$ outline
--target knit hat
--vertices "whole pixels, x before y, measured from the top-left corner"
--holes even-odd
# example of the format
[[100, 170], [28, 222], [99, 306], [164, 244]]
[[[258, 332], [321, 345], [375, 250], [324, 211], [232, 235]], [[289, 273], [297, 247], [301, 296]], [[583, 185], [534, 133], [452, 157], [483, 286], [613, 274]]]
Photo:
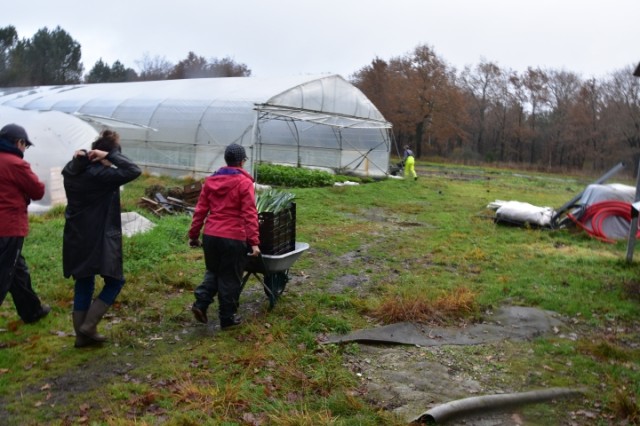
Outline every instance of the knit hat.
[[236, 144], [231, 144], [226, 147], [224, 155], [225, 162], [229, 165], [239, 165], [243, 161], [247, 159], [245, 150], [243, 146]]
[[4, 137], [13, 141], [17, 139], [23, 139], [29, 147], [34, 144], [29, 140], [25, 129], [21, 126], [14, 124], [6, 124], [0, 131], [0, 137]]

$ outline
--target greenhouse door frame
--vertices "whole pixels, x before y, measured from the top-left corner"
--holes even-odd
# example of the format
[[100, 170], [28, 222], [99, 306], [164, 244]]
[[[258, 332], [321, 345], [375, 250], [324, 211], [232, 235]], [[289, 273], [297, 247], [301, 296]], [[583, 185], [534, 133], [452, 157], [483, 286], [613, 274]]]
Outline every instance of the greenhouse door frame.
[[[336, 165], [334, 170], [340, 170], [347, 166], [359, 161], [357, 167], [368, 158], [369, 153], [382, 144], [386, 145], [386, 152], [390, 155], [390, 148], [391, 140], [389, 135], [390, 133], [391, 124], [375, 122], [378, 125], [367, 127], [376, 129], [385, 132], [386, 136], [381, 143], [374, 147], [370, 148], [365, 152], [356, 149], [360, 155], [358, 159], [351, 161], [348, 165], [342, 166], [342, 154], [345, 141], [342, 133], [342, 129], [356, 127], [355, 123], [372, 123], [372, 121], [349, 116], [349, 122], [355, 124], [351, 126], [338, 125], [327, 123], [323, 123], [322, 120], [327, 121], [327, 117], [331, 117], [332, 114], [299, 110], [294, 110], [297, 112], [311, 118], [305, 120], [294, 116], [297, 114], [276, 113], [272, 110], [273, 106], [270, 106], [266, 109], [261, 108], [261, 105], [256, 105], [256, 112], [251, 140], [251, 146], [257, 148], [252, 152], [256, 153], [252, 161], [252, 166], [254, 177], [258, 177], [254, 166], [256, 162], [262, 162], [262, 151], [263, 145], [261, 140], [262, 136], [260, 123], [272, 120], [279, 120], [289, 122], [289, 128], [293, 127], [292, 133], [296, 142], [297, 151], [296, 155], [297, 161], [296, 167], [302, 167], [301, 160], [300, 134], [298, 130], [297, 122], [303, 122], [310, 123], [315, 126], [319, 125], [332, 127], [339, 151], [339, 164]], [[382, 168], [374, 162], [370, 163], [385, 174], [389, 171]]]

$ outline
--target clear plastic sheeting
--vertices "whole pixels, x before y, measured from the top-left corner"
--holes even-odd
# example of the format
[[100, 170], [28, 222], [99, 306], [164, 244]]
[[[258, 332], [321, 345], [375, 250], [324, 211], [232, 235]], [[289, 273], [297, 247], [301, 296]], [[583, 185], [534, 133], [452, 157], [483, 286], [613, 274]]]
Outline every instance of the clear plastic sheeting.
[[148, 172], [174, 176], [204, 177], [224, 164], [223, 149], [232, 142], [246, 147], [251, 161], [246, 166], [251, 171], [254, 163], [261, 161], [374, 176], [387, 175], [390, 149], [389, 130], [391, 126], [367, 97], [339, 75], [272, 78], [238, 77], [73, 85], [4, 90], [0, 95], [0, 104], [33, 110], [56, 110], [79, 116], [99, 130], [108, 127], [120, 132], [124, 152]]
[[14, 123], [24, 127], [34, 146], [25, 152], [24, 159], [30, 164], [32, 169], [45, 185], [45, 196], [40, 200], [31, 202], [28, 208], [29, 212], [36, 213], [46, 212], [53, 206], [67, 203], [61, 172], [63, 167], [72, 157], [75, 151], [79, 149], [88, 149], [99, 134], [93, 127], [74, 116], [56, 111], [41, 112], [35, 111], [25, 111], [0, 105], [0, 127], [10, 123]]
[[390, 128], [389, 124], [371, 102], [357, 89], [340, 77], [334, 76], [339, 78], [322, 78], [301, 84], [271, 98], [268, 102], [259, 106], [259, 110], [277, 116], [345, 128]]

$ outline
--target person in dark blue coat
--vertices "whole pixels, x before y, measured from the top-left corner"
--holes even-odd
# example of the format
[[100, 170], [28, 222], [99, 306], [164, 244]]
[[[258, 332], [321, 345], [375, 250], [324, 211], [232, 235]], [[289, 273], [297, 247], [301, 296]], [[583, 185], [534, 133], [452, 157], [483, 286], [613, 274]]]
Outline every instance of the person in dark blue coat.
[[[108, 309], [115, 301], [125, 283], [123, 271], [122, 241], [120, 201], [120, 186], [138, 178], [142, 170], [122, 153], [118, 133], [106, 129], [93, 144], [90, 151], [80, 150], [75, 152], [73, 159], [66, 165], [62, 172], [67, 200], [63, 241], [63, 273], [66, 278], [72, 277], [75, 281], [74, 291], [73, 322], [76, 338], [75, 347], [88, 346], [106, 341], [106, 337], [98, 333], [97, 326]], [[92, 301], [95, 288], [95, 275], [100, 275], [104, 281], [104, 286], [96, 298]]]

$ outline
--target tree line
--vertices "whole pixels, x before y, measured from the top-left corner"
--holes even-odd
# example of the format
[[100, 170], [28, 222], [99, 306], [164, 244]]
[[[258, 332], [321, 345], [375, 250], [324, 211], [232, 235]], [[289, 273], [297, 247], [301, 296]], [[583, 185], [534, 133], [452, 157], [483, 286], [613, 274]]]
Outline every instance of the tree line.
[[640, 156], [640, 78], [634, 75], [634, 66], [630, 65], [614, 72], [609, 77], [585, 79], [571, 71], [530, 67], [522, 73], [499, 67], [496, 63], [484, 60], [474, 66], [468, 66], [459, 72], [449, 65], [429, 45], [419, 45], [411, 53], [388, 60], [378, 58], [352, 75], [352, 81], [379, 109], [394, 126], [393, 133], [398, 148], [406, 144], [415, 148], [417, 157], [436, 157], [468, 163], [493, 162], [537, 169], [598, 171], [607, 170], [622, 160], [635, 174]]
[[[541, 169], [599, 171], [608, 169], [620, 161], [632, 164], [635, 172], [640, 156], [640, 78], [633, 76], [633, 65], [629, 65], [604, 78], [585, 79], [571, 71], [531, 67], [520, 73], [486, 60], [458, 71], [451, 66], [428, 45], [418, 45], [410, 53], [385, 60], [378, 57], [348, 78], [369, 98], [393, 126], [394, 149], [399, 153], [403, 145], [411, 145], [418, 158], [436, 158], [467, 163], [499, 163]], [[116, 60], [112, 65], [99, 59], [85, 75], [81, 57], [81, 45], [59, 26], [54, 29], [42, 28], [31, 38], [20, 39], [14, 26], [0, 27], [0, 87], [12, 87], [215, 77], [251, 76], [251, 69], [228, 58], [208, 60], [191, 52], [175, 65], [162, 57], [145, 55], [137, 64], [138, 72]]]
[[81, 44], [59, 26], [52, 30], [45, 27], [37, 31], [33, 37], [20, 39], [14, 26], [0, 27], [0, 87], [22, 87], [29, 86], [140, 81], [209, 77], [224, 77], [251, 76], [251, 70], [244, 64], [237, 63], [229, 58], [213, 58], [209, 60], [197, 55], [193, 52], [189, 52], [186, 58], [174, 64], [161, 57], [153, 57], [146, 55], [137, 63], [139, 71], [126, 66], [118, 60], [111, 64], [99, 59], [85, 75], [84, 66], [81, 60]]

